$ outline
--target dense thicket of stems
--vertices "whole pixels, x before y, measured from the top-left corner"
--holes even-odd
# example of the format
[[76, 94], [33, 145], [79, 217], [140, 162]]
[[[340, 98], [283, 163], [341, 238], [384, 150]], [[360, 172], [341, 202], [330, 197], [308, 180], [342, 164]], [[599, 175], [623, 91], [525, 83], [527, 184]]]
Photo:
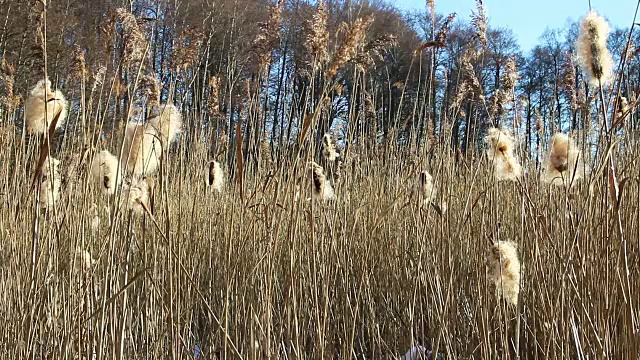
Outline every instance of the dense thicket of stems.
[[[637, 90], [640, 85], [640, 60], [631, 45], [638, 40], [633, 29], [613, 30], [606, 41], [614, 63], [612, 80], [595, 84], [573, 58], [579, 26], [546, 32], [533, 50], [524, 54], [510, 30], [491, 28], [480, 0], [470, 20], [439, 14], [434, 0], [426, 10], [404, 13], [382, 2], [293, 0], [87, 1], [0, 1], [0, 299], [0, 358], [392, 358], [419, 344], [452, 358], [633, 358], [638, 355], [640, 241]], [[64, 123], [33, 131], [23, 116], [31, 87], [46, 79], [70, 102]], [[127, 127], [142, 128], [155, 162], [148, 172], [125, 166], [134, 139]], [[176, 122], [163, 121], [162, 110], [170, 110]], [[555, 178], [543, 182], [551, 166]], [[500, 286], [508, 277], [510, 290]]]

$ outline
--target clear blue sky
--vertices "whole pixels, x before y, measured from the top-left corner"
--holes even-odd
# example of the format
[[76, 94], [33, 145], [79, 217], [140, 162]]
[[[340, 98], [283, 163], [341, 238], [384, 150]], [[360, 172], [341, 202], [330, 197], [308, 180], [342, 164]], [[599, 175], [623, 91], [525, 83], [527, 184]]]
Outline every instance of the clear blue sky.
[[[565, 28], [568, 20], [577, 20], [588, 12], [589, 0], [536, 0], [532, 1], [520, 0], [483, 0], [489, 19], [489, 26], [496, 27], [507, 27], [512, 29], [518, 40], [522, 50], [526, 52], [538, 43], [538, 40], [546, 28], [554, 29]], [[618, 27], [625, 28], [631, 25], [637, 2], [636, 0], [591, 0], [592, 8], [609, 20], [612, 29]], [[459, 19], [469, 19], [472, 11], [475, 7], [475, 0], [435, 0], [436, 12], [446, 14], [456, 12]], [[425, 0], [389, 0], [392, 4], [401, 9], [425, 9]], [[635, 22], [640, 22], [640, 16]]]

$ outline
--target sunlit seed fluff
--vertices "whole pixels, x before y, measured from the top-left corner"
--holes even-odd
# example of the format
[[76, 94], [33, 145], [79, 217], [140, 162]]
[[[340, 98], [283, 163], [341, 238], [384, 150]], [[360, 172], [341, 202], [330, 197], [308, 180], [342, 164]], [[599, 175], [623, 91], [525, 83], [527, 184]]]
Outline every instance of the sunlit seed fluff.
[[99, 230], [101, 224], [101, 220], [98, 208], [98, 206], [94, 203], [91, 208], [91, 219], [90, 226], [91, 230], [95, 232], [95, 231]]
[[421, 198], [422, 196], [422, 204], [427, 207], [435, 197], [436, 191], [433, 183], [433, 179], [431, 175], [426, 171], [421, 171], [419, 179]]
[[67, 110], [68, 104], [62, 92], [58, 90], [52, 90], [50, 81], [47, 79], [38, 82], [30, 92], [30, 95], [25, 102], [24, 111], [25, 121], [29, 130], [38, 134], [43, 134], [48, 132], [49, 127], [55, 117], [59, 114], [55, 127], [57, 129], [63, 126], [67, 115]]
[[42, 167], [42, 173], [43, 179], [46, 179], [51, 176], [59, 175], [60, 169], [59, 169], [61, 161], [59, 160], [49, 156], [47, 156], [44, 161]]
[[518, 302], [518, 298], [520, 290], [520, 262], [518, 258], [516, 243], [507, 241], [499, 241], [492, 246], [491, 251], [488, 257], [488, 279], [495, 284], [497, 296], [505, 299], [510, 304], [515, 306]]
[[117, 158], [107, 150], [103, 150], [94, 157], [91, 166], [91, 174], [95, 182], [104, 193], [110, 195], [114, 194], [117, 187], [121, 184], [122, 176], [121, 170], [119, 170], [119, 162]]
[[590, 11], [581, 21], [576, 47], [581, 65], [588, 75], [591, 86], [596, 86], [600, 83], [604, 84], [609, 81], [612, 73], [613, 61], [610, 53], [607, 48], [607, 40], [609, 33], [609, 26], [605, 19], [597, 14], [595, 11]]
[[428, 349], [421, 345], [413, 345], [399, 360], [412, 360], [433, 359], [432, 351]]
[[96, 262], [88, 251], [78, 248], [77, 247], [74, 256], [74, 270], [79, 273], [88, 271]]
[[169, 104], [170, 105], [163, 105], [158, 109], [156, 111], [156, 115], [149, 120], [149, 124], [160, 134], [164, 144], [171, 144], [176, 138], [177, 134], [181, 131], [182, 125], [182, 117], [177, 108], [173, 105]]
[[313, 191], [313, 198], [322, 201], [329, 201], [335, 199], [335, 194], [333, 188], [330, 183], [326, 178], [324, 173], [324, 169], [315, 162], [310, 162], [309, 164], [310, 166]]
[[143, 179], [137, 177], [132, 179], [130, 183], [124, 185], [122, 193], [122, 206], [136, 214], [141, 216], [147, 213], [148, 209], [150, 212], [149, 193], [149, 184]]
[[223, 190], [224, 184], [224, 175], [223, 171], [219, 162], [215, 161], [210, 161], [208, 165], [207, 184], [209, 186], [220, 194]]
[[127, 171], [136, 175], [147, 175], [155, 173], [158, 169], [162, 153], [161, 135], [158, 134], [154, 127], [139, 123], [131, 122], [126, 125], [123, 153], [120, 161], [125, 167]]
[[60, 161], [54, 158], [47, 157], [42, 168], [42, 181], [40, 185], [40, 202], [43, 208], [50, 209], [58, 205], [60, 198], [61, 177], [59, 167]]
[[561, 133], [556, 133], [551, 139], [551, 146], [548, 157], [545, 162], [541, 179], [543, 182], [558, 186], [565, 186], [570, 187], [575, 185], [576, 181], [582, 179], [588, 170], [584, 163], [583, 157], [579, 149], [573, 140], [568, 135]]
[[515, 146], [515, 139], [509, 134], [497, 128], [490, 128], [487, 135], [484, 140], [487, 147], [486, 151], [490, 161], [493, 165], [495, 178], [499, 181], [507, 180], [514, 181], [521, 177], [522, 169], [514, 154]]
[[323, 151], [323, 156], [329, 161], [333, 162], [340, 156], [338, 152], [336, 151], [334, 142], [332, 138], [329, 134], [325, 134], [323, 137], [322, 145]]

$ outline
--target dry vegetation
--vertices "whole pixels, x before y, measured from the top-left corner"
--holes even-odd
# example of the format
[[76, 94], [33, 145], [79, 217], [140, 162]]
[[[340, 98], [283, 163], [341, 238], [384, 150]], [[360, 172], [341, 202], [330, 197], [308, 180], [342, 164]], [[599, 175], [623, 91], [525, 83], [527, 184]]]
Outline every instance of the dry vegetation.
[[[423, 39], [397, 11], [381, 5], [346, 5], [341, 2], [254, 2], [192, 2], [190, 6], [139, 1], [129, 10], [107, 1], [91, 10], [82, 1], [65, 4], [35, 2], [12, 7], [0, 1], [2, 14], [22, 14], [28, 19], [24, 45], [15, 39], [21, 28], [14, 18], [6, 22], [3, 47], [22, 51], [7, 51], [0, 70], [3, 90], [0, 130], [0, 357], [27, 359], [194, 359], [396, 358], [413, 349], [429, 349], [445, 358], [597, 358], [636, 359], [640, 351], [640, 157], [631, 71], [636, 62], [631, 54], [614, 63], [606, 49], [608, 28], [598, 15], [589, 14], [580, 27], [580, 67], [555, 82], [556, 96], [538, 97], [537, 76], [518, 70], [515, 56], [502, 56], [492, 46], [497, 35], [488, 30], [481, 0], [470, 25], [437, 15], [431, 0], [422, 18], [428, 26]], [[102, 27], [100, 42], [77, 20]], [[76, 35], [84, 48], [66, 45]]]

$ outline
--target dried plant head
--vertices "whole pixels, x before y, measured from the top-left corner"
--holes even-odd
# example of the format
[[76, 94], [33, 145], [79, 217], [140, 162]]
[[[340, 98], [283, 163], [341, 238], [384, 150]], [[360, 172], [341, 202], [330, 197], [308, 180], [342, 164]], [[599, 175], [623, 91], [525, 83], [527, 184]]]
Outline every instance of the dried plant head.
[[375, 60], [383, 60], [384, 56], [388, 49], [397, 45], [398, 44], [396, 36], [391, 34], [383, 34], [366, 43], [361, 50], [359, 50], [352, 60], [361, 71], [365, 71], [371, 69], [375, 64]]
[[422, 199], [422, 204], [427, 207], [432, 201], [435, 198], [436, 192], [433, 182], [433, 179], [430, 173], [425, 170], [420, 173], [419, 180], [420, 192]]
[[207, 111], [209, 115], [217, 115], [220, 111], [220, 90], [221, 80], [219, 76], [211, 76], [208, 83], [209, 87], [209, 96], [207, 102]]
[[107, 150], [104, 150], [96, 154], [91, 164], [91, 174], [96, 184], [98, 185], [102, 192], [108, 195], [113, 195], [115, 192], [117, 187], [120, 186], [122, 179], [122, 174], [117, 157], [112, 154]]
[[522, 169], [514, 154], [515, 146], [515, 139], [510, 134], [503, 130], [496, 128], [490, 128], [487, 135], [484, 140], [487, 147], [487, 154], [494, 168], [494, 175], [498, 181], [515, 181], [522, 176]]
[[517, 247], [515, 243], [508, 241], [497, 241], [491, 248], [488, 258], [488, 279], [495, 284], [497, 296], [505, 299], [511, 305], [517, 306], [520, 289], [521, 266], [518, 258]]
[[501, 87], [495, 90], [495, 91], [490, 98], [488, 110], [491, 118], [497, 119], [501, 119], [504, 114], [504, 109], [505, 105], [511, 102], [514, 102], [514, 91], [518, 77], [515, 60], [513, 57], [509, 57], [504, 64], [504, 71], [500, 79]]
[[88, 251], [80, 248], [76, 248], [74, 255], [73, 264], [74, 262], [73, 269], [78, 273], [83, 273], [88, 271], [96, 262]]
[[87, 74], [85, 56], [85, 52], [80, 46], [76, 45], [73, 50], [71, 55], [70, 74], [71, 79], [73, 79], [81, 81], [85, 79]]
[[4, 105], [7, 110], [7, 112], [11, 112], [19, 106], [22, 100], [20, 96], [15, 94], [14, 90], [15, 82], [15, 67], [11, 64], [3, 57], [0, 63], [0, 79], [4, 86], [5, 91], [5, 95], [0, 97], [0, 102]]
[[177, 72], [188, 68], [199, 63], [200, 49], [205, 38], [204, 34], [200, 29], [193, 27], [189, 27], [181, 32], [177, 38], [173, 56], [172, 56], [175, 68]]
[[633, 109], [632, 105], [629, 102], [625, 96], [619, 96], [616, 105], [616, 111], [614, 114], [613, 121], [614, 127], [618, 128], [623, 127], [626, 121], [628, 120]]
[[564, 186], [571, 187], [575, 185], [576, 181], [582, 179], [588, 170], [584, 163], [583, 157], [580, 150], [575, 143], [567, 134], [561, 133], [555, 133], [551, 139], [550, 144], [551, 144], [548, 158], [545, 162], [541, 179], [543, 182], [558, 186]]
[[482, 46], [487, 46], [487, 39], [486, 35], [487, 31], [487, 16], [485, 8], [482, 0], [476, 0], [476, 10], [472, 14], [471, 18], [471, 22], [475, 30], [474, 37], [479, 41]]
[[120, 162], [124, 166], [127, 171], [136, 175], [147, 175], [155, 173], [158, 169], [162, 153], [161, 135], [156, 131], [154, 127], [135, 122], [128, 122], [125, 129], [124, 145], [122, 155]]
[[63, 126], [67, 115], [67, 110], [68, 104], [64, 96], [60, 90], [51, 90], [51, 82], [47, 79], [38, 82], [30, 92], [30, 96], [26, 99], [24, 111], [25, 121], [29, 130], [38, 134], [43, 134], [47, 133], [50, 125], [56, 116], [59, 116], [55, 128], [58, 129]]
[[327, 79], [332, 79], [342, 67], [353, 59], [356, 55], [360, 47], [364, 45], [367, 30], [373, 21], [373, 17], [367, 17], [363, 18], [357, 18], [355, 21], [348, 25], [343, 25], [346, 29], [344, 41], [333, 56], [329, 69], [326, 75]]
[[257, 35], [253, 42], [253, 51], [259, 71], [265, 71], [271, 63], [272, 50], [277, 46], [280, 36], [282, 20], [283, 0], [278, 0], [276, 3], [269, 6], [269, 17], [266, 23], [259, 23], [259, 30]]
[[305, 47], [308, 53], [309, 62], [314, 70], [323, 64], [328, 60], [328, 53], [329, 33], [327, 29], [328, 12], [323, 1], [319, 0], [317, 4], [316, 10], [306, 25], [307, 27], [307, 35], [305, 45]]
[[104, 81], [107, 69], [104, 65], [100, 65], [94, 72], [92, 75], [94, 83], [94, 92], [96, 87], [102, 85]]
[[176, 107], [171, 104], [165, 104], [154, 110], [154, 116], [149, 120], [149, 124], [160, 134], [163, 144], [167, 145], [175, 141], [177, 134], [179, 134], [182, 128], [182, 116]]
[[223, 171], [220, 163], [214, 160], [213, 160], [208, 163], [207, 184], [211, 188], [219, 193], [222, 193], [225, 181]]
[[115, 11], [115, 18], [114, 25], [118, 23], [121, 25], [121, 29], [123, 41], [123, 62], [126, 64], [139, 62], [143, 60], [146, 46], [146, 40], [135, 16], [131, 13], [123, 8], [117, 8]]
[[334, 139], [332, 138], [330, 134], [325, 134], [323, 137], [322, 143], [322, 147], [323, 155], [328, 161], [333, 162], [337, 160], [339, 158], [340, 154], [336, 151]]
[[160, 98], [160, 88], [159, 83], [156, 76], [152, 74], [148, 74], [141, 78], [139, 89], [141, 90], [142, 96], [146, 98], [148, 106], [153, 108], [154, 107], [159, 106]]
[[450, 28], [451, 24], [457, 15], [456, 13], [452, 13], [447, 16], [433, 40], [426, 41], [414, 50], [414, 55], [420, 53], [426, 49], [435, 47], [436, 48], [442, 48], [446, 47], [446, 42]]
[[42, 168], [42, 181], [40, 185], [40, 202], [42, 207], [46, 209], [51, 209], [58, 205], [62, 179], [59, 167], [60, 161], [51, 157], [47, 157]]
[[57, 159], [50, 156], [47, 156], [44, 161], [41, 172], [43, 177], [43, 178], [47, 178], [49, 176], [54, 173], [59, 173], [60, 171], [60, 165], [61, 161]]
[[582, 67], [588, 75], [591, 86], [605, 85], [610, 80], [613, 66], [613, 61], [610, 53], [607, 47], [607, 41], [610, 29], [608, 24], [605, 19], [592, 10], [581, 20], [580, 24], [579, 35], [577, 41], [577, 50]]
[[578, 106], [577, 92], [575, 87], [576, 79], [576, 73], [572, 54], [569, 52], [564, 52], [562, 58], [561, 69], [562, 69], [560, 81], [560, 86], [567, 94], [570, 100], [570, 104], [573, 111], [577, 110]]
[[143, 178], [134, 176], [129, 183], [127, 183], [123, 186], [123, 190], [121, 196], [122, 201], [121, 206], [131, 211], [135, 214], [141, 216], [145, 215], [150, 208], [149, 185]]
[[101, 224], [101, 220], [98, 207], [94, 202], [91, 207], [91, 219], [90, 226], [91, 230], [95, 232], [99, 230]]
[[335, 199], [335, 194], [333, 188], [330, 183], [326, 178], [323, 167], [312, 161], [309, 162], [309, 166], [311, 174], [313, 198], [319, 200], [323, 202], [333, 200]]

